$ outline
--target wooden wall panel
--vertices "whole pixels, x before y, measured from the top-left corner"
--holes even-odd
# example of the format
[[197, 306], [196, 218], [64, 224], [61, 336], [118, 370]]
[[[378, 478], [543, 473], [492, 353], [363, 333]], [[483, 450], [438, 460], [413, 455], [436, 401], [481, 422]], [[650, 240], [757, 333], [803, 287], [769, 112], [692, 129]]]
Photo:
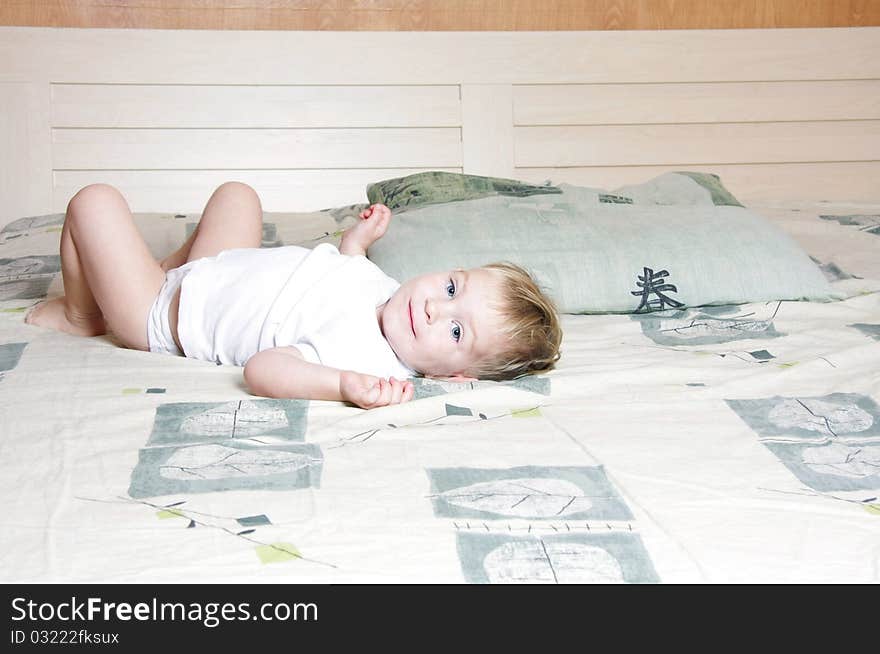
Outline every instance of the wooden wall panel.
[[706, 164], [814, 162], [821, 161], [876, 161], [880, 155], [880, 121], [828, 121], [824, 122], [723, 123], [706, 124], [536, 127], [518, 127], [515, 133], [516, 163], [518, 167], [661, 165], [695, 166]]
[[461, 125], [459, 86], [299, 86], [124, 84], [78, 84], [52, 84], [53, 127], [132, 128], [144, 127], [203, 128], [271, 128], [436, 127], [457, 127]]
[[53, 186], [50, 133], [47, 128], [50, 114], [49, 84], [45, 78], [38, 78], [27, 81], [8, 81], [0, 73], [0, 199], [0, 226], [24, 215], [38, 215], [50, 212], [50, 198]]
[[199, 212], [211, 190], [224, 180], [239, 179], [257, 188], [267, 211], [305, 210], [363, 202], [366, 183], [432, 169], [609, 188], [643, 180], [666, 170], [687, 169], [718, 173], [742, 201], [879, 200], [880, 170], [880, 27], [833, 29], [529, 32], [388, 32], [248, 32], [0, 27], [0, 220], [61, 210], [78, 187], [102, 181], [122, 188], [134, 211]]
[[515, 85], [513, 90], [515, 165], [512, 177], [537, 182], [548, 180], [608, 188], [640, 181], [667, 171], [692, 170], [716, 173], [742, 201], [764, 201], [775, 196], [812, 200], [846, 197], [854, 201], [878, 197], [873, 190], [880, 187], [880, 80], [819, 80], [812, 81], [615, 84]]
[[[462, 171], [462, 114], [460, 85], [420, 85], [156, 84], [68, 82], [50, 84], [52, 209], [62, 211], [73, 194], [85, 184], [103, 182], [122, 188], [131, 206], [139, 211], [200, 211], [211, 189], [232, 178], [258, 187], [263, 205], [268, 211], [293, 206], [303, 209], [315, 209], [363, 201], [367, 182], [428, 170]], [[91, 77], [80, 69], [81, 80]]]
[[428, 31], [515, 30], [629, 30], [880, 26], [880, 2], [874, 0], [452, 0], [137, 0], [4, 0], [0, 5], [0, 25], [119, 28], [279, 30], [423, 30]]
[[877, 55], [879, 28], [748, 30], [533, 32], [389, 32], [380, 37], [370, 32], [254, 32], [22, 28], [0, 27], [0, 79], [28, 79], [45, 76], [55, 83], [229, 85], [390, 85], [673, 83], [880, 79], [880, 59]]
[[748, 82], [621, 84], [565, 85], [526, 85], [514, 87], [514, 123], [519, 126], [560, 125], [598, 125], [660, 123], [747, 122], [880, 119], [880, 80], [842, 80], [835, 81]]
[[56, 170], [79, 169], [155, 169], [172, 166], [179, 169], [230, 168], [349, 168], [362, 167], [385, 168], [396, 167], [461, 166], [461, 136], [459, 128], [399, 129], [395, 128], [354, 130], [350, 129], [112, 129], [55, 128], [53, 132], [53, 163]]

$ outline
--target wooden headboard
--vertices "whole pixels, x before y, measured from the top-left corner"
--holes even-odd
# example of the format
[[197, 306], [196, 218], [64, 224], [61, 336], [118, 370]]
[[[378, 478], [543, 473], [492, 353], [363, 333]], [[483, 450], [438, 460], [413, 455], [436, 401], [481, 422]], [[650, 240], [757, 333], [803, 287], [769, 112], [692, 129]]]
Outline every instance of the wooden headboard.
[[747, 201], [851, 200], [880, 202], [880, 27], [760, 30], [528, 32], [239, 32], [0, 27], [0, 225], [25, 215], [63, 211], [72, 193], [85, 184], [102, 181], [121, 187], [135, 211], [200, 211], [213, 186], [231, 178], [247, 182], [259, 190], [266, 211], [306, 210], [364, 201], [367, 182], [432, 169], [609, 187], [643, 180], [667, 170], [703, 170], [720, 174], [733, 193]]

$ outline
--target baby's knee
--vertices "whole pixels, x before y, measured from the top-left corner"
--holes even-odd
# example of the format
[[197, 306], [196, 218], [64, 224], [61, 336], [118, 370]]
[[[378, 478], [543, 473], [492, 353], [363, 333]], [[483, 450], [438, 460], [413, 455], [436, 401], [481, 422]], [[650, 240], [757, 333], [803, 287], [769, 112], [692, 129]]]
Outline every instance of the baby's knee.
[[214, 192], [214, 196], [221, 196], [225, 199], [234, 199], [239, 202], [244, 202], [252, 204], [258, 207], [260, 206], [260, 201], [257, 192], [250, 186], [244, 183], [236, 181], [229, 181], [220, 185]]
[[108, 184], [97, 183], [86, 186], [79, 191], [73, 196], [68, 204], [67, 211], [67, 218], [76, 218], [92, 212], [98, 207], [112, 203], [125, 203], [124, 198], [118, 189]]

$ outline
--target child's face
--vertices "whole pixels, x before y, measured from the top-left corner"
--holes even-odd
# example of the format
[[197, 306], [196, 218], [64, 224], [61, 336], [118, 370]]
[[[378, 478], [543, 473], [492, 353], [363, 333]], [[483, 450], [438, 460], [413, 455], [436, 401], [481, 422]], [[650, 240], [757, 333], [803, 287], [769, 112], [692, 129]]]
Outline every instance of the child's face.
[[499, 287], [494, 273], [483, 268], [426, 274], [412, 279], [403, 284], [386, 303], [376, 309], [381, 331], [398, 358], [410, 368], [427, 376], [455, 381], [472, 381], [473, 378], [462, 376], [467, 369], [490, 353], [499, 351], [502, 344], [501, 316], [489, 306], [498, 300]]

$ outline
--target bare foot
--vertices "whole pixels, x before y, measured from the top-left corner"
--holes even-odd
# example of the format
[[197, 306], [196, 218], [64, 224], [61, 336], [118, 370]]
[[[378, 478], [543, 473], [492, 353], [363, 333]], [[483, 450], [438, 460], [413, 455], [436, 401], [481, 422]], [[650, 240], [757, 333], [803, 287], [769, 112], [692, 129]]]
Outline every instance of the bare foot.
[[106, 330], [103, 318], [100, 314], [88, 316], [68, 315], [67, 308], [64, 297], [59, 297], [36, 304], [26, 315], [25, 322], [32, 325], [49, 328], [79, 336], [95, 336], [105, 334]]

